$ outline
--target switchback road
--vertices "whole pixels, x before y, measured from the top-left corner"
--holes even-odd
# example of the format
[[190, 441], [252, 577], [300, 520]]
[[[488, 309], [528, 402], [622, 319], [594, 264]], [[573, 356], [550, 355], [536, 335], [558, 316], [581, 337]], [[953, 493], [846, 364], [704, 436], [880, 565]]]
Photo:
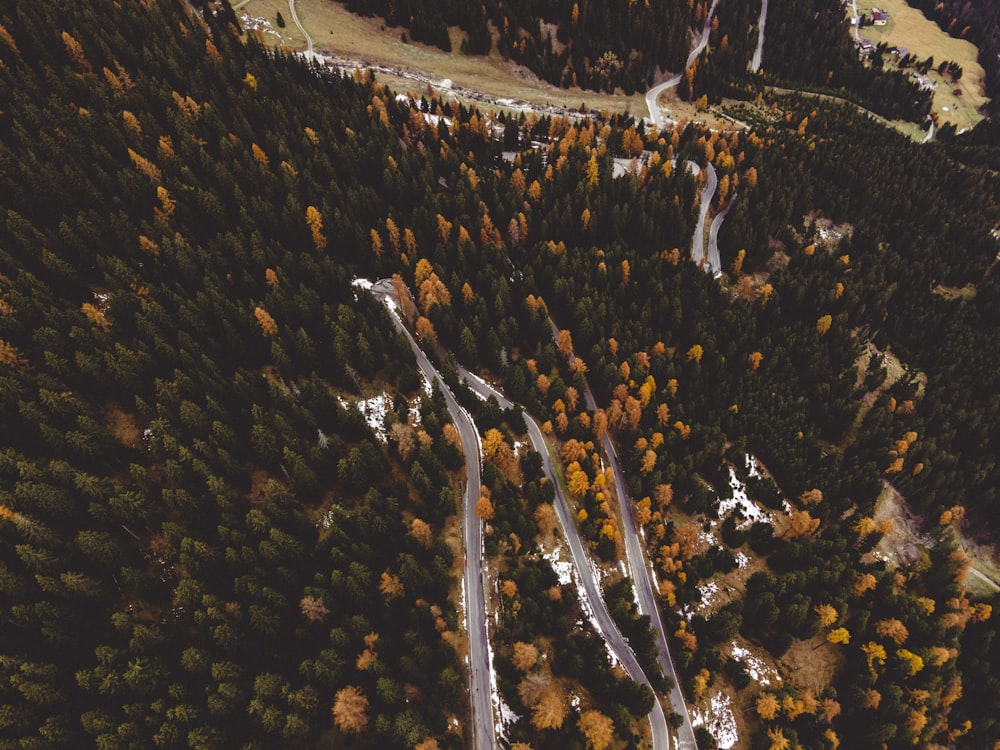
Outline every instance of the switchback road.
[[[545, 438], [536, 421], [528, 415], [523, 414], [529, 437], [535, 450], [541, 455], [545, 474], [555, 489], [554, 507], [571, 555], [572, 560], [582, 586], [581, 597], [588, 605], [600, 634], [632, 680], [651, 687], [637, 659], [616, 625], [606, 606], [598, 577], [580, 534], [571, 508], [566, 499], [551, 459]], [[668, 750], [670, 746], [669, 732], [662, 706], [656, 701], [649, 715], [652, 733], [652, 747], [656, 750]], [[502, 408], [509, 409], [515, 406], [498, 391], [480, 379], [469, 375], [463, 368], [459, 368], [459, 376], [475, 391], [484, 398], [495, 397]]]
[[662, 129], [668, 121], [663, 116], [657, 102], [661, 94], [668, 89], [678, 85], [683, 75], [707, 46], [710, 36], [712, 19], [719, 0], [713, 0], [712, 4], [706, 17], [701, 36], [689, 54], [683, 71], [669, 79], [650, 89], [645, 96], [647, 106], [651, 117], [657, 129]]
[[[600, 439], [612, 469], [622, 515], [623, 531], [629, 568], [635, 585], [638, 606], [641, 614], [648, 615], [656, 637], [659, 660], [663, 674], [674, 681], [674, 687], [669, 696], [672, 710], [682, 717], [683, 721], [677, 732], [677, 750], [696, 750], [697, 746], [690, 718], [680, 685], [680, 681], [670, 655], [660, 611], [654, 595], [650, 571], [635, 522], [630, 494], [613, 444], [606, 431]], [[586, 407], [592, 411], [597, 409], [596, 400], [587, 382], [584, 396]], [[558, 327], [550, 320], [553, 336], [558, 335]]]
[[458, 403], [436, 370], [405, 327], [391, 304], [393, 289], [391, 281], [381, 280], [372, 286], [371, 292], [389, 308], [389, 313], [396, 330], [407, 337], [421, 371], [430, 382], [438, 382], [455, 426], [459, 432], [465, 458], [467, 482], [462, 504], [463, 541], [466, 558], [464, 582], [469, 649], [470, 688], [472, 712], [472, 734], [474, 750], [491, 750], [497, 747], [495, 725], [491, 695], [491, 669], [486, 618], [486, 603], [483, 570], [483, 538], [482, 521], [474, 510], [480, 495], [480, 460], [481, 452], [477, 430], [470, 416]]

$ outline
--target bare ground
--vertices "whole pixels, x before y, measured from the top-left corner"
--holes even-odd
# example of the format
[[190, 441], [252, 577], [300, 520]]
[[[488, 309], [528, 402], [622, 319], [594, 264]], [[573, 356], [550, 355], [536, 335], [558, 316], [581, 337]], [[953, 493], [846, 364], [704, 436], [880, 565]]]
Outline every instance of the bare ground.
[[830, 684], [845, 661], [844, 649], [836, 644], [829, 643], [823, 634], [820, 634], [807, 641], [794, 640], [791, 646], [781, 659], [783, 670], [789, 681], [797, 687], [804, 690], [808, 689], [819, 695]]
[[135, 414], [123, 411], [119, 405], [113, 402], [106, 405], [104, 413], [105, 422], [108, 428], [123, 445], [133, 448], [141, 447], [143, 434], [141, 429], [137, 423]]
[[932, 543], [932, 539], [922, 531], [920, 519], [912, 512], [902, 495], [888, 482], [884, 482], [882, 491], [876, 503], [874, 517], [876, 523], [888, 519], [892, 521], [893, 527], [892, 531], [881, 539], [875, 551], [892, 566], [907, 565], [915, 562]]

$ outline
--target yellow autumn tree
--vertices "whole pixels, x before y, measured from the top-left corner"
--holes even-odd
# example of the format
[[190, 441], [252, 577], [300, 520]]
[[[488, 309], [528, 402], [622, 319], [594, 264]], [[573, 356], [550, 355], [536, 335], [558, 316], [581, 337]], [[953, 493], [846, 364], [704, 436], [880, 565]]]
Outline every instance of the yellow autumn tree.
[[787, 750], [791, 747], [789, 739], [784, 736], [780, 728], [776, 728], [772, 729], [768, 729], [768, 736], [772, 742], [769, 746], [769, 750]]
[[330, 610], [324, 606], [323, 598], [306, 595], [300, 601], [299, 606], [302, 613], [310, 623], [323, 622], [329, 614]]
[[314, 245], [317, 250], [322, 250], [326, 248], [327, 244], [327, 237], [322, 233], [323, 225], [323, 219], [319, 210], [314, 206], [311, 205], [306, 208], [305, 219], [306, 223], [310, 231]]
[[90, 73], [92, 69], [81, 45], [72, 35], [64, 31], [62, 34], [62, 39], [68, 55], [80, 72], [85, 73]]
[[703, 348], [700, 344], [693, 344], [687, 352], [687, 361], [694, 361], [699, 364], [704, 354]]
[[876, 642], [872, 641], [861, 646], [861, 649], [866, 656], [869, 669], [873, 675], [876, 673], [876, 668], [884, 665], [887, 658], [887, 654], [884, 646]]
[[533, 645], [529, 643], [519, 641], [514, 644], [512, 660], [516, 668], [525, 673], [527, 673], [535, 667], [538, 661], [539, 655], [538, 649]]
[[786, 536], [793, 538], [806, 536], [810, 536], [816, 532], [820, 524], [820, 518], [814, 518], [805, 510], [799, 510], [791, 512], [789, 528], [786, 532]]
[[564, 358], [568, 358], [573, 352], [573, 346], [572, 337], [570, 331], [562, 328], [558, 333], [556, 337], [556, 345], [559, 352]]
[[832, 316], [828, 314], [820, 317], [816, 323], [816, 329], [819, 335], [822, 336], [826, 334], [832, 325]]
[[821, 603], [814, 608], [820, 622], [823, 627], [829, 627], [838, 619], [838, 610], [829, 604]]
[[581, 713], [578, 723], [578, 727], [585, 738], [589, 750], [605, 750], [612, 742], [614, 735], [614, 724], [612, 720], [597, 710], [589, 710]]
[[430, 549], [433, 545], [433, 533], [431, 528], [426, 522], [419, 518], [414, 518], [410, 524], [410, 533], [424, 549]]
[[489, 521], [493, 519], [495, 515], [495, 509], [490, 497], [482, 495], [477, 502], [475, 509], [476, 515], [486, 521]]
[[908, 630], [902, 622], [895, 618], [878, 620], [875, 624], [875, 630], [878, 635], [884, 638], [890, 638], [897, 645], [903, 644], [907, 639], [909, 635]]
[[252, 154], [257, 162], [264, 166], [269, 166], [269, 158], [263, 148], [252, 142], [251, 147]]
[[278, 332], [278, 328], [276, 323], [272, 316], [263, 307], [257, 306], [254, 310], [254, 315], [264, 335], [268, 337], [274, 337]]
[[436, 341], [437, 336], [436, 331], [431, 321], [427, 318], [423, 316], [419, 316], [416, 322], [416, 330], [418, 337], [423, 341]]
[[877, 581], [871, 573], [865, 573], [857, 576], [853, 585], [853, 589], [855, 596], [861, 596], [865, 593], [875, 588]]
[[770, 721], [775, 719], [778, 713], [780, 706], [778, 699], [773, 693], [763, 692], [757, 700], [755, 708], [759, 716], [764, 719]]
[[579, 498], [586, 494], [590, 487], [589, 479], [586, 473], [577, 462], [572, 462], [566, 469], [565, 475], [569, 492], [575, 497]]
[[831, 630], [827, 635], [827, 640], [832, 643], [836, 643], [846, 645], [850, 643], [850, 632], [845, 628], [841, 627]]
[[902, 648], [897, 651], [897, 656], [907, 668], [911, 677], [921, 671], [925, 666], [923, 658], [908, 649]]
[[539, 529], [539, 533], [544, 537], [551, 537], [558, 525], [558, 519], [554, 507], [548, 503], [540, 503], [534, 514], [534, 518]]
[[81, 310], [90, 323], [95, 326], [106, 332], [111, 329], [111, 323], [100, 309], [90, 303], [83, 303]]
[[17, 347], [4, 340], [0, 339], [0, 364], [12, 369], [23, 370], [28, 369], [29, 364], [28, 361]]
[[563, 724], [568, 712], [568, 708], [564, 691], [554, 682], [542, 694], [541, 698], [534, 708], [532, 718], [532, 724], [538, 729], [559, 729]]
[[393, 575], [387, 571], [384, 571], [381, 576], [379, 589], [387, 603], [403, 595], [405, 592], [404, 586], [398, 576]]
[[359, 734], [364, 731], [368, 723], [368, 701], [361, 689], [355, 686], [350, 685], [343, 688], [336, 693], [332, 711], [335, 723], [344, 734]]

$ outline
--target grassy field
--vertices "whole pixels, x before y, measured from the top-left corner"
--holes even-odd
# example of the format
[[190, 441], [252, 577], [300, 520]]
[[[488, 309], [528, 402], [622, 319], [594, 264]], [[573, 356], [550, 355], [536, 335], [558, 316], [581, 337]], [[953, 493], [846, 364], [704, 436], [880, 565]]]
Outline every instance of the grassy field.
[[[298, 0], [296, 7], [301, 22], [313, 38], [315, 51], [364, 64], [374, 64], [398, 70], [398, 75], [379, 72], [378, 77], [396, 90], [420, 95], [425, 92], [428, 80], [439, 84], [446, 79], [453, 85], [434, 88], [453, 88], [459, 98], [462, 90], [479, 91], [494, 99], [506, 99], [569, 109], [584, 107], [593, 110], [626, 111], [641, 116], [647, 113], [642, 96], [609, 95], [579, 90], [563, 90], [541, 81], [530, 71], [502, 58], [495, 50], [488, 56], [469, 57], [459, 51], [463, 34], [457, 27], [451, 30], [453, 52], [447, 53], [424, 44], [402, 41], [405, 28], [390, 29], [378, 18], [362, 18], [348, 12], [341, 4], [327, 0]], [[281, 38], [265, 35], [265, 40], [283, 44], [294, 50], [305, 49], [305, 41], [294, 27], [284, 0], [249, 0], [236, 12], [252, 18], [265, 18], [274, 26], [277, 11], [281, 9], [288, 26], [281, 31]]]
[[[246, 29], [259, 31], [264, 43], [287, 47], [293, 50], [305, 49], [306, 41], [293, 22], [288, 6], [287, 0], [252, 0], [244, 3], [233, 3], [234, 10]], [[277, 26], [277, 12], [281, 12], [286, 25], [283, 29]]]
[[[402, 40], [405, 29], [388, 29], [381, 18], [362, 18], [346, 11], [342, 4], [328, 0], [297, 0], [296, 7], [300, 20], [313, 39], [315, 52], [365, 66], [379, 65], [378, 79], [397, 91], [421, 96], [429, 87], [439, 94], [447, 90], [455, 99], [477, 102], [481, 109], [533, 110], [554, 112], [585, 109], [592, 111], [628, 112], [639, 117], [649, 116], [643, 95], [604, 94], [578, 89], [561, 89], [538, 79], [533, 72], [504, 58], [494, 49], [489, 56], [466, 56], [459, 51], [464, 34], [460, 29], [451, 28], [452, 52], [446, 53], [434, 47]], [[293, 24], [286, 0], [243, 0], [233, 5], [245, 26], [261, 28], [264, 41], [298, 51], [306, 49], [306, 41]], [[668, 116], [677, 120], [702, 121], [711, 127], [730, 129], [733, 124], [710, 113], [696, 111], [695, 105], [664, 96], [663, 108]], [[286, 22], [285, 29], [277, 29], [276, 15], [280, 10]]]
[[919, 11], [911, 7], [903, 0], [876, 0], [876, 2], [859, 4], [859, 11], [870, 16], [872, 5], [889, 11], [889, 23], [881, 27], [870, 26], [860, 31], [861, 37], [869, 39], [874, 45], [885, 41], [890, 47], [903, 47], [921, 60], [933, 55], [935, 65], [946, 60], [958, 63], [964, 70], [962, 78], [954, 85], [947, 75], [941, 76], [933, 69], [927, 77], [936, 85], [932, 107], [941, 123], [953, 123], [957, 129], [971, 128], [984, 118], [977, 111], [987, 100], [984, 95], [985, 73], [977, 61], [978, 50], [971, 42], [951, 37]]

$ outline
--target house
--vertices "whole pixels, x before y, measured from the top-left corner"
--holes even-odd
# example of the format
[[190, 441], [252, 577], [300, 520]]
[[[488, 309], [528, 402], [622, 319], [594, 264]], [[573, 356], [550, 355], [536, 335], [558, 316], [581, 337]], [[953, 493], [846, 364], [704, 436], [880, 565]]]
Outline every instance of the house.
[[874, 48], [872, 43], [869, 40], [861, 38], [856, 44], [859, 51], [864, 55], [870, 55]]
[[876, 26], [883, 26], [887, 24], [889, 17], [889, 11], [877, 8], [872, 8], [872, 24]]

